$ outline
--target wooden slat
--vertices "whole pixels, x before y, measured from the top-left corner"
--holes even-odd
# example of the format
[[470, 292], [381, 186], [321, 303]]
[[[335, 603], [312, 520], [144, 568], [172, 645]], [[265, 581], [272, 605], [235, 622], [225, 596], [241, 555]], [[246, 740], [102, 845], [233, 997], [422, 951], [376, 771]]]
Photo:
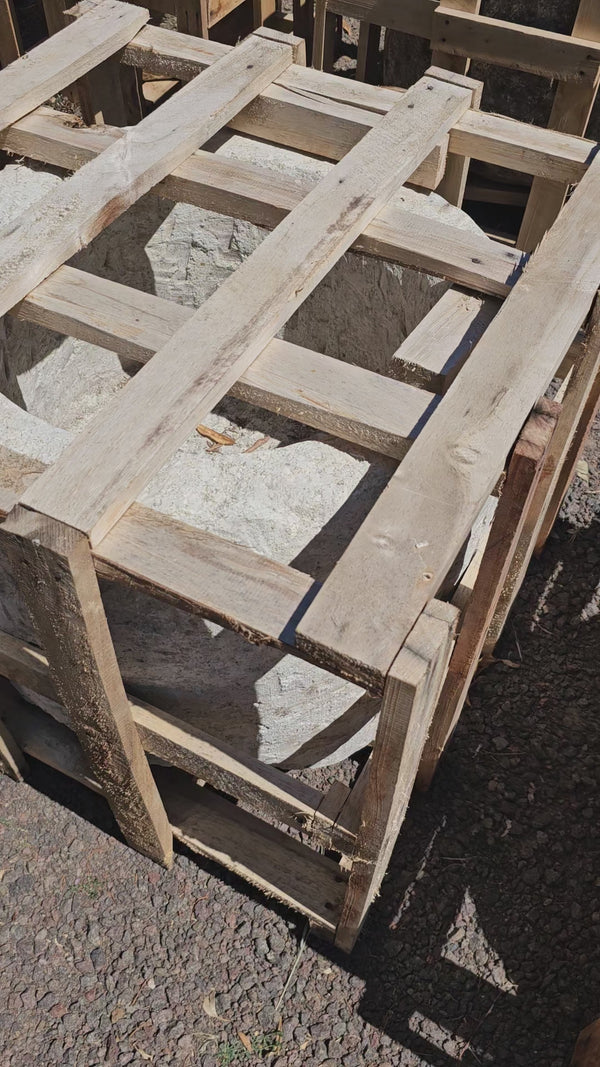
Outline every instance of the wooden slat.
[[[170, 821], [173, 836], [192, 850], [219, 863], [266, 893], [279, 899], [288, 906], [308, 916], [324, 933], [333, 934], [345, 886], [345, 878], [334, 861], [307, 848], [288, 835], [264, 823], [216, 794], [200, 788], [185, 773], [156, 769], [160, 790]], [[102, 791], [98, 782], [90, 773], [79, 741], [72, 731], [38, 709], [27, 704], [15, 695], [5, 714], [11, 731], [26, 753], [98, 792]]]
[[501, 633], [512, 605], [521, 585], [535, 547], [541, 548], [550, 531], [569, 483], [588, 428], [600, 398], [600, 299], [597, 297], [591, 317], [587, 337], [579, 358], [575, 363], [562, 403], [562, 412], [548, 452], [547, 459], [532, 502], [527, 514], [515, 555], [484, 644], [484, 654], [492, 651]]
[[[367, 85], [295, 64], [231, 123], [245, 132], [330, 158], [340, 158], [364, 132], [364, 124], [373, 125], [377, 116], [390, 110], [405, 91]], [[579, 181], [597, 150], [594, 142], [544, 129], [504, 117], [471, 110], [461, 117], [450, 132], [450, 150], [490, 163], [565, 181]], [[216, 42], [202, 41], [147, 25], [124, 52], [123, 61], [158, 75], [188, 80], [227, 53], [227, 47]], [[335, 104], [350, 105], [355, 114], [336, 109]], [[407, 0], [401, 5], [391, 0], [394, 9], [404, 12]], [[414, 0], [420, 7], [430, 0]]]
[[[392, 457], [401, 458], [435, 404], [435, 397], [424, 389], [411, 387], [360, 367], [345, 363], [279, 339], [273, 339], [229, 392], [236, 397]], [[106, 348], [144, 364], [194, 314], [194, 310], [140, 291], [65, 266], [60, 268], [14, 309], [18, 317]]]
[[[129, 697], [131, 712], [145, 751], [235, 797], [259, 806], [276, 819], [310, 834], [312, 839], [323, 846], [348, 851], [354, 840], [353, 831], [335, 827], [337, 813], [332, 817], [323, 809], [324, 793], [253, 758], [241, 756], [230, 747], [189, 724], [136, 698]], [[47, 659], [38, 649], [0, 631], [0, 676], [54, 701], [58, 699], [49, 672]], [[62, 721], [68, 726], [66, 714], [61, 708]]]
[[432, 47], [459, 56], [465, 56], [514, 69], [526, 71], [551, 78], [581, 80], [595, 76], [600, 57], [600, 47], [587, 40], [461, 11], [455, 11], [441, 5], [434, 12], [432, 28]]
[[11, 687], [0, 678], [0, 772], [7, 775], [17, 782], [21, 782], [27, 770], [26, 760], [22, 751], [6, 723], [5, 718], [7, 705], [11, 697]]
[[59, 36], [50, 38], [0, 72], [0, 130], [22, 117], [128, 43], [149, 18], [149, 11], [115, 0], [105, 0], [72, 25], [64, 29]]
[[389, 373], [395, 378], [436, 393], [445, 393], [501, 306], [495, 299], [472, 296], [457, 289], [449, 289], [408, 336], [392, 357]]
[[422, 609], [435, 592], [498, 477], [506, 456], [531, 408], [549, 384], [589, 310], [600, 281], [600, 159], [591, 167], [477, 346], [306, 613], [298, 630], [298, 644], [325, 666], [342, 657], [355, 663], [353, 678], [360, 679], [365, 662], [385, 674]]
[[0, 530], [0, 543], [8, 555], [18, 577], [19, 587], [49, 660], [53, 683], [76, 731], [93, 775], [102, 787], [126, 839], [137, 850], [166, 866], [172, 863], [172, 835], [131, 715], [104, 612], [95, 571], [87, 540], [79, 534], [48, 519], [16, 508]]
[[[522, 255], [478, 232], [461, 230], [435, 219], [421, 216], [412, 211], [408, 192], [404, 194], [406, 209], [397, 201], [385, 206], [354, 243], [355, 250], [442, 276], [460, 284], [497, 295], [505, 295], [519, 272]], [[160, 195], [242, 218], [272, 229], [316, 185], [316, 178], [293, 179], [284, 174], [238, 160], [226, 159], [201, 150], [190, 157], [155, 188]], [[76, 168], [93, 158], [122, 133], [118, 129], [75, 128], [70, 117], [43, 107], [0, 135], [0, 145], [20, 155], [25, 155], [68, 169]]]
[[[138, 374], [51, 468], [22, 497], [29, 506], [87, 533], [96, 545], [132, 502], [157, 469], [169, 458], [198, 422], [230, 388], [385, 203], [469, 103], [469, 91], [422, 78], [390, 114], [332, 169], [276, 229]], [[178, 375], [172, 375], [173, 357], [177, 357]]]
[[405, 33], [429, 39], [431, 35], [433, 14], [438, 6], [438, 0], [388, 0], [328, 0], [329, 9], [346, 17], [368, 22], [391, 29], [400, 30]]
[[16, 60], [21, 55], [19, 30], [14, 9], [13, 0], [0, 0], [0, 68], [4, 67]]
[[355, 851], [353, 855], [349, 881], [335, 940], [337, 946], [350, 952], [369, 907], [378, 891], [384, 875], [408, 805], [428, 728], [450, 654], [458, 612], [450, 605], [437, 602], [428, 608], [418, 620], [406, 643], [393, 664], [387, 679], [362, 807]]
[[[563, 81], [558, 84], [548, 125], [552, 129], [579, 135], [585, 134], [600, 82], [600, 66], [593, 74], [579, 81]], [[517, 241], [518, 247], [531, 252], [558, 216], [568, 190], [568, 184], [549, 180], [534, 178]], [[600, 41], [600, 0], [580, 0], [573, 30], [573, 35], [593, 41]]]
[[346, 879], [334, 861], [307, 848], [288, 835], [279, 831], [215, 794], [186, 783], [160, 775], [161, 791], [175, 837], [194, 851], [220, 864], [271, 896], [275, 896], [288, 906], [306, 915], [324, 932], [333, 933], [343, 897]]
[[[470, 163], [470, 157], [450, 152], [447, 157], [445, 173], [437, 188], [440, 195], [450, 203], [458, 207], [462, 207]], [[470, 62], [459, 57], [447, 57], [442, 53], [434, 52], [434, 64], [436, 63], [435, 56], [442, 56], [445, 61], [441, 67], [434, 65], [429, 68], [427, 73], [453, 84], [462, 85], [471, 90], [472, 96], [472, 109], [479, 109], [481, 101], [483, 88], [483, 82], [472, 79], [465, 76]], [[455, 0], [459, 4], [471, 4], [473, 0]]]
[[[87, 243], [202, 144], [294, 58], [294, 48], [288, 43], [277, 43], [253, 35], [218, 63], [189, 84], [136, 126], [128, 129], [122, 137], [46, 196], [0, 234], [0, 315], [4, 313], [63, 262]], [[60, 40], [60, 34], [50, 40]]]
[[423, 750], [417, 781], [418, 788], [428, 788], [443, 752], [456, 726], [482, 651], [488, 629], [517, 547], [522, 528], [540, 476], [545, 456], [560, 413], [560, 405], [543, 399], [528, 419], [512, 453], [504, 486], [470, 600], [461, 616], [459, 633]]

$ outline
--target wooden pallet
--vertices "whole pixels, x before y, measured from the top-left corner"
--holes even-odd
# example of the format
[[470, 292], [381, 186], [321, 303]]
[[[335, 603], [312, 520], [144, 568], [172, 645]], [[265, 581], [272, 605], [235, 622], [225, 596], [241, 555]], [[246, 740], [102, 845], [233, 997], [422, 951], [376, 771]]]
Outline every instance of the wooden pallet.
[[[145, 365], [55, 463], [31, 481], [31, 458], [12, 455], [0, 478], [0, 545], [10, 559], [39, 635], [36, 647], [0, 633], [0, 675], [58, 703], [60, 722], [25, 704], [10, 690], [2, 691], [0, 753], [4, 769], [18, 778], [27, 753], [105, 793], [128, 843], [168, 867], [174, 836], [305, 914], [316, 928], [349, 951], [381, 882], [416, 778], [426, 785], [458, 715], [490, 625], [498, 618], [505, 581], [539, 540], [540, 524], [573, 465], [577, 439], [598, 398], [600, 347], [597, 312], [587, 322], [600, 280], [600, 162], [591, 143], [479, 112], [471, 81], [435, 68], [406, 93], [363, 86], [304, 68], [298, 39], [261, 29], [235, 48], [144, 25], [146, 12], [115, 0], [106, 0], [0, 74], [0, 148], [75, 172], [0, 236], [0, 314], [14, 315], [125, 354]], [[238, 752], [124, 691], [99, 591], [98, 578], [130, 585], [265, 644], [302, 656], [382, 697], [379, 723], [370, 761], [351, 791], [337, 782], [326, 794]], [[135, 497], [226, 392], [402, 460], [387, 487], [322, 587], [302, 572], [142, 507]], [[197, 312], [63, 265], [67, 259], [152, 187], [162, 196], [242, 217], [273, 231]], [[278, 340], [276, 334], [343, 253], [351, 248], [445, 277], [455, 284], [396, 353], [391, 379]], [[534, 174], [579, 185], [533, 259], [477, 234], [417, 216], [393, 197], [406, 180], [433, 189], [442, 181], [449, 154], [518, 164]], [[43, 105], [48, 97], [119, 51], [123, 63], [188, 83], [135, 128], [83, 127]], [[204, 152], [200, 147], [224, 125], [337, 162], [320, 182], [293, 183], [282, 174]], [[450, 603], [436, 595], [502, 473], [507, 472], [491, 533]], [[556, 374], [566, 381], [562, 405], [539, 399]], [[147, 754], [165, 761], [173, 770], [151, 773]]]
[[[426, 39], [431, 43], [433, 63], [466, 76], [472, 59], [543, 76], [557, 82], [549, 127], [560, 132], [581, 136], [585, 134], [600, 82], [600, 0], [580, 0], [571, 36], [482, 16], [480, 12], [481, 0], [316, 0], [313, 65], [319, 69], [329, 69], [326, 61], [332, 50], [330, 39], [335, 14], [360, 19], [357, 76], [360, 80], [373, 80], [374, 63], [378, 50], [381, 26]], [[533, 250], [558, 216], [570, 184], [552, 177], [538, 175], [534, 178], [516, 245], [527, 252]], [[460, 205], [465, 183], [456, 180], [450, 190], [453, 202]]]

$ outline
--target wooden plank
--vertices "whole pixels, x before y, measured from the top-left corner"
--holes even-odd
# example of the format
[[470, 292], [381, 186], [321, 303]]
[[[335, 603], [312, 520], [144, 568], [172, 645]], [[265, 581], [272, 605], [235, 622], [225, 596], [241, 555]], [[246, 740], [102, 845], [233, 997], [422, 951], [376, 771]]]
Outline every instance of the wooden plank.
[[[472, 89], [472, 109], [476, 110], [480, 107], [483, 88], [483, 82], [466, 77], [470, 61], [461, 57], [448, 56], [444, 53], [434, 52], [433, 65], [428, 72], [432, 75], [446, 80], [453, 84], [460, 84]], [[444, 176], [438, 187], [438, 193], [450, 203], [458, 207], [462, 207], [470, 164], [470, 157], [450, 152], [448, 154]], [[481, 0], [452, 0], [452, 3], [461, 6], [478, 7]], [[442, 57], [443, 62], [438, 66], [436, 57]], [[446, 68], [445, 75], [441, 73]]]
[[[95, 545], [109, 531], [151, 477], [251, 363], [385, 203], [467, 105], [470, 94], [463, 89], [423, 78], [380, 123], [324, 178], [205, 303], [140, 372], [62, 456], [22, 497], [28, 507], [51, 515], [88, 534]], [[177, 356], [178, 375], [172, 375], [172, 357]]]
[[460, 56], [465, 56], [495, 64], [552, 78], [580, 81], [595, 76], [600, 58], [600, 47], [587, 40], [461, 11], [454, 11], [440, 4], [433, 16], [431, 47]]
[[[393, 382], [384, 376], [276, 338], [270, 342], [257, 359], [231, 388], [230, 393], [241, 399], [392, 457], [401, 459], [435, 403], [435, 397], [424, 389]], [[194, 313], [194, 309], [65, 266], [60, 268], [14, 309], [18, 317], [101, 346], [141, 363], [147, 362]]]
[[317, 854], [288, 835], [268, 825], [247, 812], [236, 807], [223, 798], [170, 775], [160, 774], [161, 791], [175, 837], [194, 851], [220, 864], [270, 896], [275, 896], [288, 906], [304, 914], [324, 932], [333, 933], [344, 892], [346, 879], [337, 864], [326, 856]]
[[437, 590], [500, 473], [506, 457], [529, 411], [552, 379], [590, 307], [600, 282], [600, 159], [594, 162], [482, 338], [304, 616], [296, 634], [299, 645], [322, 665], [334, 664], [340, 656], [355, 663], [354, 679], [360, 679], [364, 663], [385, 674], [422, 609]]
[[[471, 59], [467, 56], [457, 56], [443, 51], [433, 50], [432, 52], [432, 63], [434, 66], [441, 67], [460, 75], [467, 75], [469, 70]], [[469, 12], [473, 14], [479, 14], [481, 6], [481, 0], [444, 0], [444, 8], [454, 10]]]
[[378, 79], [378, 68], [381, 34], [381, 27], [363, 21], [359, 27], [359, 35], [357, 51], [357, 57], [356, 78], [361, 81], [367, 81], [371, 83], [376, 83]]
[[174, 4], [177, 23], [177, 30], [182, 33], [204, 38], [208, 37], [210, 22], [209, 8], [213, 6], [206, 0], [174, 0]]
[[389, 374], [395, 378], [436, 393], [445, 393], [449, 387], [500, 308], [500, 303], [495, 299], [476, 297], [453, 288], [447, 291], [409, 335], [392, 356]]
[[541, 401], [526, 423], [513, 451], [495, 517], [470, 600], [461, 616], [459, 633], [423, 750], [416, 785], [425, 790], [430, 784], [442, 754], [456, 726], [472, 680], [476, 671], [489, 626], [510, 567], [533, 495], [541, 473], [545, 456], [560, 413], [560, 406], [550, 401]]
[[360, 825], [346, 894], [335, 939], [336, 946], [350, 952], [369, 907], [378, 891], [405, 815], [435, 702], [450, 655], [458, 612], [451, 605], [435, 602], [417, 621], [404, 647], [396, 658], [387, 678], [360, 819]]
[[600, 301], [597, 297], [590, 321], [586, 343], [573, 367], [573, 372], [562, 402], [562, 411], [534, 497], [527, 514], [517, 549], [484, 645], [484, 654], [491, 653], [501, 633], [536, 546], [542, 547], [554, 521], [574, 467], [588, 427], [599, 399], [600, 383]]
[[[253, 35], [216, 65], [190, 83], [135, 127], [129, 128], [121, 138], [37, 203], [0, 235], [0, 315], [4, 313], [41, 281], [121, 214], [211, 136], [294, 58], [294, 43], [278, 43]], [[60, 40], [60, 34], [50, 40]]]
[[[356, 124], [374, 124], [377, 116], [390, 110], [405, 91], [365, 84], [294, 64], [254, 101], [234, 122], [245, 132], [329, 158], [340, 158], [365, 131], [356, 132]], [[487, 162], [558, 180], [579, 181], [597, 150], [594, 142], [540, 128], [509, 118], [471, 110], [461, 117], [450, 132], [450, 151]], [[157, 75], [188, 80], [227, 53], [227, 46], [210, 41], [202, 41], [147, 25], [124, 51], [122, 60]], [[348, 105], [354, 109], [354, 116], [336, 110], [335, 103]], [[401, 5], [392, 0], [395, 9], [404, 10], [407, 0]], [[430, 0], [414, 0], [420, 7]]]
[[[131, 713], [145, 751], [235, 797], [264, 810], [274, 818], [310, 835], [313, 840], [325, 847], [348, 851], [354, 841], [353, 831], [336, 827], [337, 812], [329, 815], [323, 807], [325, 796], [321, 791], [253, 758], [240, 756], [230, 747], [191, 725], [161, 710], [130, 696]], [[0, 675], [17, 685], [25, 687], [54, 701], [58, 699], [49, 672], [47, 658], [37, 649], [0, 631]], [[67, 715], [62, 708], [59, 720], [68, 725]]]
[[0, 68], [4, 67], [18, 59], [21, 53], [20, 42], [20, 34], [13, 4], [13, 0], [0, 0]]
[[[572, 134], [584, 135], [600, 83], [600, 66], [595, 73], [580, 81], [563, 81], [558, 84], [548, 125], [553, 129]], [[568, 190], [568, 184], [549, 180], [534, 179], [517, 241], [518, 248], [531, 252], [558, 216]], [[580, 0], [573, 30], [575, 36], [598, 42], [600, 41], [600, 0]]]
[[329, 8], [345, 17], [355, 19], [429, 39], [432, 33], [432, 23], [433, 15], [438, 5], [438, 0], [367, 0], [328, 0]]
[[[521, 254], [476, 232], [461, 230], [435, 219], [417, 215], [411, 208], [411, 192], [405, 190], [401, 196], [407, 207], [398, 199], [385, 206], [354, 243], [354, 250], [446, 277], [451, 281], [489, 293], [504, 296], [518, 275], [522, 258]], [[272, 229], [317, 183], [311, 178], [293, 179], [283, 174], [237, 160], [218, 157], [208, 152], [200, 151], [191, 156], [156, 187], [156, 193], [241, 218]], [[122, 132], [115, 129], [81, 128], [74, 126], [70, 117], [44, 108], [18, 123], [0, 136], [0, 145], [20, 155], [26, 155], [69, 169], [77, 168], [106, 148]]]
[[55, 93], [62, 89], [126, 45], [149, 18], [149, 11], [115, 0], [105, 0], [58, 35], [50, 38], [0, 72], [0, 129], [4, 128], [46, 101]]
[[[333, 934], [346, 879], [335, 862], [303, 845], [287, 834], [277, 830], [219, 796], [195, 785], [187, 774], [157, 768], [157, 777], [174, 836], [192, 850], [219, 863], [263, 891], [304, 914], [325, 933]], [[15, 697], [14, 704], [8, 709], [7, 718], [11, 731], [28, 754], [101, 793], [99, 782], [90, 774], [81, 744], [73, 732], [38, 709]]]
[[73, 530], [21, 509], [15, 509], [0, 530], [2, 545], [10, 557], [19, 580], [19, 586], [49, 660], [53, 683], [76, 731], [92, 772], [104, 791], [126, 839], [134, 848], [167, 867], [172, 863], [172, 838], [166, 817], [129, 709], [103, 608], [92, 558], [87, 541]]

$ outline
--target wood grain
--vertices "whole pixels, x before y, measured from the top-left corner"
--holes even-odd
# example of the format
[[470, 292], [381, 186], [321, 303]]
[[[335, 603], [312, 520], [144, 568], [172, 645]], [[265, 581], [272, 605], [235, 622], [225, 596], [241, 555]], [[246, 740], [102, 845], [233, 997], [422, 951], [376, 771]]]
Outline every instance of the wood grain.
[[[253, 35], [137, 125], [127, 129], [123, 136], [41, 200], [0, 233], [0, 316], [4, 313], [41, 281], [94, 237], [217, 131], [250, 99], [292, 60], [294, 53], [292, 45], [268, 41]], [[48, 43], [60, 41], [62, 34], [56, 34]]]
[[[600, 282], [600, 159], [590, 169], [466, 363], [306, 613], [298, 630], [298, 644], [325, 666], [334, 663], [340, 655], [355, 662], [354, 679], [359, 679], [365, 662], [385, 674], [425, 604], [434, 596], [457, 552], [498, 477], [506, 457], [529, 411], [552, 379], [589, 310]], [[389, 597], [390, 586], [396, 591], [392, 601]]]
[[172, 839], [166, 816], [131, 716], [102, 604], [93, 562], [86, 539], [74, 531], [46, 518], [17, 508], [0, 529], [1, 544], [11, 559], [42, 646], [47, 653], [53, 683], [77, 733], [92, 773], [103, 789], [126, 839], [134, 848], [166, 866], [172, 863]]
[[0, 73], [0, 130], [22, 117], [126, 45], [149, 18], [149, 11], [115, 0], [104, 0], [92, 10], [56, 35], [43, 42], [26, 55], [16, 60]]
[[[385, 203], [469, 104], [469, 91], [423, 78], [338, 165], [333, 168], [245, 261], [102, 412], [22, 498], [28, 507], [56, 517], [87, 534], [96, 545], [125, 511], [152, 476], [253, 361]], [[173, 357], [177, 357], [178, 375], [172, 375]]]

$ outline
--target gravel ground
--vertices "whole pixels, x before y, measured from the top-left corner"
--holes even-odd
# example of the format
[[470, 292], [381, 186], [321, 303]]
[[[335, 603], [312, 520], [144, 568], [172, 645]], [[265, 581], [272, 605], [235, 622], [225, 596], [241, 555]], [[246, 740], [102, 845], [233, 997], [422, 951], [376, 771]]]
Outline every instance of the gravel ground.
[[566, 1067], [579, 1030], [600, 1014], [598, 946], [600, 931], [598, 724], [600, 431], [597, 427], [588, 447], [589, 482], [577, 478], [543, 558], [534, 563], [498, 652], [502, 659], [479, 675], [457, 731], [429, 795], [414, 797], [386, 881], [350, 959], [304, 936], [304, 923], [215, 867], [181, 851], [168, 874], [122, 845], [105, 802], [37, 764], [26, 786], [0, 779], [0, 1063], [5, 1067], [118, 1064], [223, 1067], [228, 1064], [310, 1065], [444, 1067], [458, 1062], [515, 1067]]

